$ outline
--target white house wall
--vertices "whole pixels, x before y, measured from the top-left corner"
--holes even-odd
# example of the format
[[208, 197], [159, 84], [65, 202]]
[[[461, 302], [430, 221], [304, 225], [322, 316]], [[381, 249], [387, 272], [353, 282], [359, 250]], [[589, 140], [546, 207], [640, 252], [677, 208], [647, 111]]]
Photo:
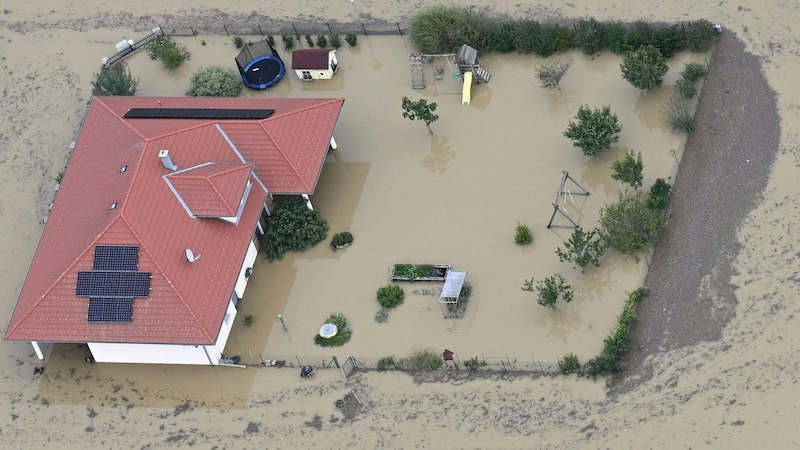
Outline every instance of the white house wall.
[[206, 353], [204, 346], [180, 345], [152, 344], [93, 343], [88, 343], [89, 348], [96, 362], [125, 363], [175, 364], [211, 365], [209, 358]]
[[238, 298], [243, 298], [248, 279], [245, 275], [245, 273], [248, 268], [252, 268], [258, 254], [258, 250], [255, 244], [251, 241], [248, 248], [243, 265], [240, 269], [239, 277], [235, 286], [235, 292]]
[[235, 322], [237, 311], [233, 303], [234, 302], [229, 302], [225, 318], [223, 321], [217, 341], [215, 345], [206, 347], [207, 353], [211, 359], [214, 365], [218, 364], [224, 350], [233, 325]]

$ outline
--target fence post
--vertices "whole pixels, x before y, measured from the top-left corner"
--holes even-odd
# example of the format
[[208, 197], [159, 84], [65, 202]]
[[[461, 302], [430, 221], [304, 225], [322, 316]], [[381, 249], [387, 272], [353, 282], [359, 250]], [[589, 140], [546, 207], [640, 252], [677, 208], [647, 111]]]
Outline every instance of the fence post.
[[399, 23], [396, 23], [397, 28], [400, 36], [403, 36], [402, 30], [401, 29]]
[[295, 355], [295, 357], [297, 361], [299, 366], [301, 367], [303, 366], [299, 359], [298, 355]]
[[329, 23], [326, 22], [326, 24], [329, 30], [330, 35], [333, 36], [333, 33], [331, 28], [329, 24]]
[[364, 22], [360, 22], [361, 25], [364, 32], [365, 36], [368, 35], [367, 31], [363, 23]]
[[538, 366], [539, 365], [542, 375], [546, 374], [545, 373], [545, 372], [540, 362], [537, 361]]
[[229, 32], [226, 25], [227, 24], [223, 24], [223, 27], [225, 31], [227, 36], [230, 36]]
[[292, 21], [292, 27], [296, 36], [297, 36], [298, 40], [300, 39], [300, 36], [296, 28], [294, 23]]
[[261, 28], [260, 24], [257, 24], [258, 29], [262, 38], [264, 37], [263, 32]]
[[336, 356], [332, 356], [332, 360], [337, 368], [341, 368], [337, 358]]

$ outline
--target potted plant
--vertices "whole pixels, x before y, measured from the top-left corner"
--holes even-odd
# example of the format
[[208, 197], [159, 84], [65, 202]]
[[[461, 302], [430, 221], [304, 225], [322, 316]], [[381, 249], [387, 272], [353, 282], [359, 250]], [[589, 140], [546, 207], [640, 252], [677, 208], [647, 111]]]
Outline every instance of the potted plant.
[[330, 245], [332, 250], [336, 251], [338, 249], [345, 248], [349, 246], [353, 241], [353, 236], [350, 232], [344, 231], [346, 232], [337, 233], [333, 235]]

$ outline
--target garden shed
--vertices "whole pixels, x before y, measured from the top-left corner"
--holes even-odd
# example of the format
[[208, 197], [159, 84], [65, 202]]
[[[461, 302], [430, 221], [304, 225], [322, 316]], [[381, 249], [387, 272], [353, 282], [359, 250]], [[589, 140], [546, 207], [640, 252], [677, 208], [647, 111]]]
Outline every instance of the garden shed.
[[272, 86], [282, 78], [285, 72], [285, 65], [275, 48], [266, 40], [245, 44], [235, 60], [243, 81], [244, 85], [252, 89], [262, 90]]
[[319, 49], [299, 49], [292, 52], [292, 68], [300, 80], [307, 81], [322, 79], [331, 79], [338, 69], [338, 62], [335, 54], [336, 50], [323, 48]]

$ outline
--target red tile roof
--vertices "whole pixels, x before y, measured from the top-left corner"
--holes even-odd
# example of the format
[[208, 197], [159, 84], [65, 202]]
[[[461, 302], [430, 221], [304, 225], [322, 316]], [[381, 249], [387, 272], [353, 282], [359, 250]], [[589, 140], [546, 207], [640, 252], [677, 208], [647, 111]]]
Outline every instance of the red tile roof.
[[[199, 345], [214, 344], [266, 197], [265, 185], [272, 193], [313, 193], [344, 99], [186, 98], [94, 97], [92, 101], [7, 330], [5, 339], [68, 342], [162, 343]], [[92, 270], [95, 245], [136, 245], [140, 250], [138, 270], [152, 273], [150, 297], [135, 299], [132, 323], [88, 323], [88, 298], [75, 296], [78, 271]], [[275, 109], [269, 119], [257, 120], [124, 119], [123, 115], [131, 108], [153, 108], [161, 106], [177, 108]], [[187, 208], [196, 216], [235, 216], [248, 181], [252, 184], [237, 225], [213, 218], [192, 219]], [[160, 150], [167, 148], [178, 172], [169, 172], [157, 157]], [[188, 247], [203, 257], [190, 264], [184, 253]]]
[[292, 52], [292, 70], [308, 70], [329, 69], [329, 54], [334, 49], [299, 49]]

